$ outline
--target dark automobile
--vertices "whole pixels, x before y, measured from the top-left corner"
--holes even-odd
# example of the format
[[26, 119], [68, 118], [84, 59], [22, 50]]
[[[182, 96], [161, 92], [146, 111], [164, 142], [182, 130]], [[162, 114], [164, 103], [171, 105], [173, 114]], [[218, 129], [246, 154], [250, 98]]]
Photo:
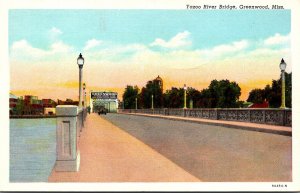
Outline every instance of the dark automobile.
[[104, 107], [102, 106], [98, 109], [98, 113], [99, 115], [102, 114], [107, 115], [105, 114], [109, 111]]

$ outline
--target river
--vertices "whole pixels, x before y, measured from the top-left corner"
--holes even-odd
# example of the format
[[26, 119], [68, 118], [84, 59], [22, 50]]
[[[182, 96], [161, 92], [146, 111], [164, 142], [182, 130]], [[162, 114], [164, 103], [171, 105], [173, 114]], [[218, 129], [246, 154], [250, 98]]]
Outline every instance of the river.
[[10, 165], [9, 170], [10, 182], [47, 182], [50, 174], [55, 163], [56, 149], [56, 118], [42, 118], [40, 119], [10, 119], [10, 159], [9, 163]]

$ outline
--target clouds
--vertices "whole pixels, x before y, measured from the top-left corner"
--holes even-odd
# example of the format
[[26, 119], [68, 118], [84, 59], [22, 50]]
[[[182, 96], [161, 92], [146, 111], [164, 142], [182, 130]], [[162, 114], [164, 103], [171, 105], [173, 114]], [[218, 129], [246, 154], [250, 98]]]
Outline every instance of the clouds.
[[74, 51], [74, 47], [62, 41], [59, 37], [59, 36], [64, 33], [59, 29], [55, 27], [52, 27], [48, 32], [47, 36], [49, 44], [47, 47], [43, 48], [32, 45], [28, 40], [24, 39], [19, 40], [12, 43], [10, 47], [10, 59], [12, 60], [23, 61], [23, 60], [30, 61], [51, 61], [68, 57], [68, 54], [72, 53]]
[[32, 56], [34, 58], [41, 57], [45, 56], [45, 52], [42, 50], [32, 47], [27, 41], [27, 40], [22, 39], [24, 40], [17, 41], [12, 44], [11, 49], [11, 58], [27, 58], [27, 56]]
[[59, 28], [53, 27], [48, 31], [49, 39], [49, 40], [53, 42], [53, 41], [57, 41], [63, 33]]
[[[136, 64], [143, 65], [151, 63], [153, 65], [162, 65], [166, 68], [191, 68], [208, 63], [210, 63], [237, 58], [247, 58], [251, 57], [262, 58], [276, 57], [282, 55], [286, 55], [289, 51], [287, 45], [290, 39], [290, 35], [275, 34], [265, 39], [256, 41], [244, 39], [203, 49], [196, 48], [192, 49], [191, 33], [187, 31], [178, 32], [178, 33], [167, 41], [160, 38], [155, 38], [153, 42], [148, 44], [137, 43], [125, 44], [119, 44], [115, 42], [111, 42], [94, 38], [87, 40], [82, 49], [79, 49], [67, 44], [60, 40], [57, 40], [51, 43], [47, 49], [43, 49], [32, 46], [28, 41], [24, 39], [13, 43], [11, 47], [11, 59], [19, 59], [21, 60], [25, 58], [34, 60], [39, 59], [46, 60], [50, 58], [65, 57], [68, 61], [68, 57], [71, 61], [70, 53], [74, 54], [84, 51], [83, 53], [89, 61], [98, 61], [110, 63], [110, 65], [121, 65]], [[50, 30], [55, 34], [62, 34], [61, 30], [54, 27]], [[157, 48], [163, 48], [163, 50]]]
[[86, 42], [84, 49], [83, 47], [84, 52], [85, 51], [87, 51], [100, 45], [102, 42], [101, 40], [93, 39], [89, 40]]
[[17, 41], [13, 43], [10, 49], [10, 59], [22, 61], [23, 60], [30, 60], [34, 61], [39, 60], [45, 61], [50, 60], [54, 60], [58, 58], [65, 57], [74, 50], [72, 46], [66, 44], [61, 41], [59, 41], [55, 42], [50, 45], [49, 49], [43, 49], [32, 46], [27, 40], [23, 39], [24, 40]]
[[[117, 62], [138, 60], [144, 63], [143, 54], [149, 63], [149, 59], [157, 63], [172, 63], [180, 65], [183, 67], [191, 67], [193, 62], [195, 67], [201, 63], [205, 63], [210, 61], [223, 60], [227, 58], [242, 57], [240, 56], [247, 57], [247, 55], [255, 53], [255, 55], [264, 55], [270, 57], [275, 53], [280, 53], [280, 50], [287, 49], [287, 46], [290, 40], [290, 35], [275, 34], [265, 39], [256, 41], [244, 39], [203, 49], [196, 48], [192, 49], [192, 43], [191, 38], [192, 34], [188, 31], [177, 32], [179, 33], [167, 40], [160, 38], [156, 38], [152, 43], [146, 44], [139, 43], [125, 44], [119, 44], [115, 42], [110, 42], [93, 38], [86, 41], [82, 49], [79, 49], [67, 44], [61, 40], [54, 41], [45, 49], [38, 48], [33, 46], [25, 39], [14, 42], [11, 47], [11, 58], [16, 59], [32, 58], [34, 59], [38, 58], [53, 57], [56, 55], [66, 55], [71, 52], [80, 52], [84, 51], [91, 59]], [[50, 29], [52, 34], [59, 35], [63, 33], [60, 29], [54, 27]], [[157, 48], [163, 48], [163, 50]]]
[[212, 49], [210, 51], [221, 55], [224, 54], [235, 52], [238, 52], [243, 50], [249, 46], [249, 41], [245, 40], [240, 40], [242, 41], [238, 41], [227, 44], [216, 46]]
[[242, 40], [233, 42], [227, 44], [217, 45], [211, 48], [206, 49], [198, 50], [198, 52], [201, 56], [202, 57], [207, 59], [211, 61], [212, 60], [217, 60], [224, 59], [229, 57], [233, 57], [241, 54], [245, 52], [245, 50], [249, 48], [251, 44], [252, 43], [248, 40]]
[[290, 42], [290, 34], [286, 35], [282, 35], [278, 33], [274, 34], [276, 35], [270, 37], [265, 40], [264, 39], [264, 44], [267, 46], [285, 45], [289, 44]]
[[[291, 72], [289, 40], [289, 35], [278, 34], [274, 34], [264, 39], [256, 40], [244, 39], [217, 45], [203, 49], [194, 47], [192, 40], [193, 34], [187, 31], [179, 32], [167, 41], [160, 38], [155, 38], [147, 43], [136, 43], [120, 44], [94, 38], [87, 40], [83, 44], [81, 49], [58, 39], [52, 42], [46, 48], [41, 48], [33, 45], [32, 43], [25, 39], [13, 42], [10, 47], [11, 83], [12, 88], [21, 90], [26, 88], [41, 89], [46, 85], [50, 88], [55, 87], [67, 87], [74, 90], [76, 87], [78, 68], [76, 64], [76, 59], [79, 53], [82, 52], [86, 61], [84, 69], [84, 80], [90, 87], [105, 88], [119, 88], [118, 93], [127, 84], [136, 84], [142, 87], [148, 79], [149, 80], [159, 74], [166, 80], [165, 84], [167, 88], [173, 86], [182, 86], [182, 81], [198, 89], [205, 88], [212, 79], [229, 79], [233, 81], [237, 81], [243, 88], [243, 95], [254, 87], [261, 87], [273, 79], [277, 79], [279, 70], [278, 66], [281, 58], [284, 58], [288, 65], [287, 70]], [[54, 33], [61, 34], [57, 28], [52, 30]], [[32, 69], [44, 73], [33, 73]], [[18, 77], [23, 77], [26, 81], [20, 81]], [[34, 83], [39, 81], [39, 86]]]
[[50, 33], [53, 35], [61, 35], [63, 32], [59, 29], [55, 27], [53, 27], [50, 29]]
[[165, 48], [180, 48], [190, 46], [192, 43], [189, 38], [190, 36], [190, 32], [186, 31], [179, 33], [173, 37], [168, 41], [164, 40], [160, 38], [155, 39], [155, 41], [154, 42], [149, 45], [151, 46], [155, 46]]

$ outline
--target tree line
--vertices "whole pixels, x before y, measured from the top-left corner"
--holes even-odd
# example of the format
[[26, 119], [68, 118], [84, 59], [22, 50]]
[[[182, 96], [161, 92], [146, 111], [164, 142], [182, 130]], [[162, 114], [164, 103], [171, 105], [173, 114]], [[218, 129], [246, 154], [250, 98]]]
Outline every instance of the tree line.
[[[281, 88], [282, 90], [281, 81], [281, 77], [277, 80], [272, 80], [272, 84], [270, 85], [266, 85], [264, 89], [254, 89], [250, 91], [247, 101], [249, 102], [256, 103], [261, 103], [265, 101], [269, 102], [269, 107], [272, 108], [277, 108], [281, 106]], [[292, 73], [286, 73], [285, 71], [285, 95], [286, 95], [285, 99], [286, 107], [292, 108], [292, 103], [291, 98], [292, 100]]]
[[[123, 108], [128, 109], [134, 109], [136, 106], [136, 99], [137, 101], [137, 108], [151, 108], [152, 96], [153, 94], [153, 104], [154, 108], [183, 108], [184, 104], [184, 89], [182, 88], [173, 87], [164, 92], [158, 81], [152, 80], [153, 81], [148, 81], [146, 85], [140, 89], [136, 86], [127, 85], [123, 94]], [[212, 80], [207, 88], [200, 91], [192, 87], [187, 87], [187, 108], [236, 108], [243, 107], [244, 101], [240, 101], [239, 98], [241, 94], [241, 89], [236, 82], [225, 79], [226, 80]], [[272, 85], [266, 85], [264, 89], [254, 89], [250, 91], [247, 101], [254, 103], [261, 103], [268, 100], [270, 108], [278, 108], [281, 104], [281, 78], [277, 80], [272, 80]], [[286, 81], [286, 106], [291, 108], [292, 85], [291, 81], [292, 77], [292, 73], [285, 73]]]
[[[123, 97], [123, 102], [124, 108], [129, 109], [134, 109], [137, 101], [137, 108], [151, 108], [152, 100], [152, 94], [153, 96], [153, 104], [154, 108], [183, 108], [184, 94], [184, 88], [179, 88], [173, 87], [163, 93], [162, 89], [158, 81], [152, 80], [154, 81], [148, 81], [146, 85], [141, 90], [136, 86], [127, 85], [124, 92]], [[242, 102], [238, 100], [241, 94], [241, 89], [236, 82], [232, 82], [228, 80], [214, 80], [210, 83], [209, 87], [200, 91], [192, 87], [187, 87], [187, 107], [190, 108], [233, 108], [241, 106]]]

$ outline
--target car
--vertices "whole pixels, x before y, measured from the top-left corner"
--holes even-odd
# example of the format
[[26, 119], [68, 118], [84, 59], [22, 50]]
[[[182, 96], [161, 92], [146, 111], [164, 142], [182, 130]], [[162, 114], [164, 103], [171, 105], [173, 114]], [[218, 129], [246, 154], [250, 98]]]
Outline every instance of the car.
[[102, 114], [107, 115], [105, 114], [109, 111], [104, 107], [102, 106], [98, 109], [98, 113], [99, 115]]

